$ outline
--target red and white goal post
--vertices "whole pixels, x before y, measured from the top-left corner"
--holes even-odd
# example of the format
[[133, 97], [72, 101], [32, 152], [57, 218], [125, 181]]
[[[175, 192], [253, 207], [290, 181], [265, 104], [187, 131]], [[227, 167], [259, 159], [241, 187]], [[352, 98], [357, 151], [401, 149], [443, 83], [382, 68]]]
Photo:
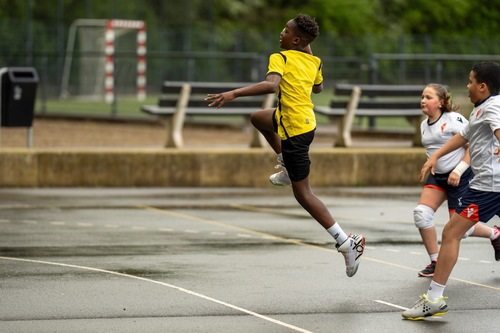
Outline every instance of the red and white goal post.
[[105, 44], [106, 42], [105, 51], [106, 58], [105, 67], [105, 102], [112, 103], [115, 97], [114, 84], [114, 57], [115, 49], [114, 45], [115, 39], [115, 28], [133, 29], [137, 29], [137, 76], [136, 80], [137, 84], [137, 96], [138, 100], [144, 100], [146, 97], [146, 31], [146, 25], [144, 21], [122, 20], [113, 19], [106, 22]]

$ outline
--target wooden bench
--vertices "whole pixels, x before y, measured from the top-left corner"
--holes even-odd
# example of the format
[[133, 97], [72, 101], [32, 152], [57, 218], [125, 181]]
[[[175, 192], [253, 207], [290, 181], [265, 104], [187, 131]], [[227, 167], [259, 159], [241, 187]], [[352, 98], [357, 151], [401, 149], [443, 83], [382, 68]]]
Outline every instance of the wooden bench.
[[315, 113], [328, 116], [330, 122], [336, 124], [338, 129], [335, 141], [335, 146], [348, 147], [352, 146], [351, 130], [355, 117], [404, 117], [414, 128], [413, 146], [421, 146], [420, 124], [424, 117], [419, 104], [425, 85], [374, 85], [334, 84], [334, 96], [329, 106], [315, 106]]
[[[212, 107], [208, 107], [208, 103], [205, 100], [207, 94], [218, 93], [246, 86], [253, 83], [230, 83], [165, 81], [162, 86], [162, 92], [157, 105], [145, 105], [141, 107], [141, 111], [153, 115], [158, 116], [162, 122], [166, 125], [167, 131], [167, 138], [165, 147], [183, 147], [183, 137], [182, 132], [184, 125], [186, 115], [201, 116], [243, 116], [249, 121], [251, 113], [255, 112], [261, 109], [265, 109], [274, 107], [275, 99], [275, 94], [257, 96], [241, 97], [225, 105], [219, 109]], [[267, 143], [262, 135], [252, 125], [252, 136], [250, 144], [251, 147], [264, 147]]]

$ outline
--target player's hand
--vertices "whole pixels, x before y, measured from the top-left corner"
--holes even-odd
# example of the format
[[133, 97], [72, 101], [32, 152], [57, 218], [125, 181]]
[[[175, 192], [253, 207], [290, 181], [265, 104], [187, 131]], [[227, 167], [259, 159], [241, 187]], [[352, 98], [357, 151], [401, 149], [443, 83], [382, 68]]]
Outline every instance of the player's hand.
[[217, 94], [207, 94], [207, 96], [204, 101], [213, 101], [207, 106], [212, 107], [216, 107], [217, 110], [225, 104], [231, 101], [235, 98], [234, 94], [231, 92], [223, 92], [225, 93]]
[[420, 182], [424, 182], [427, 172], [430, 171], [434, 176], [435, 171], [435, 167], [437, 162], [438, 161], [434, 159], [433, 160], [432, 155], [426, 162], [423, 166], [421, 170], [420, 177]]
[[452, 186], [457, 186], [459, 185], [461, 176], [454, 172], [451, 172], [448, 178], [448, 179], [447, 183]]
[[[500, 157], [500, 153], [500, 147], [497, 147], [494, 152], [494, 155], [496, 155]], [[498, 161], [500, 162], [500, 158], [499, 159]]]

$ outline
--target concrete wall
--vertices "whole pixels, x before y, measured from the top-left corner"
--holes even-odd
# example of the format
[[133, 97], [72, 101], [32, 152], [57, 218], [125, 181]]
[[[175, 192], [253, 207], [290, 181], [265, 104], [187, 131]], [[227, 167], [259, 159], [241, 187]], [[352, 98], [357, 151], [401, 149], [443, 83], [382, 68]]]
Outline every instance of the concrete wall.
[[[275, 171], [276, 158], [274, 153], [268, 149], [89, 149], [65, 149], [1, 148], [0, 153], [0, 187], [89, 187], [168, 186], [205, 187], [213, 186], [230, 187], [260, 187], [269, 186], [268, 176]], [[419, 172], [425, 160], [425, 150], [421, 148], [317, 148], [311, 150], [312, 169], [311, 176], [311, 185], [316, 187], [327, 186], [405, 186], [418, 185]]]

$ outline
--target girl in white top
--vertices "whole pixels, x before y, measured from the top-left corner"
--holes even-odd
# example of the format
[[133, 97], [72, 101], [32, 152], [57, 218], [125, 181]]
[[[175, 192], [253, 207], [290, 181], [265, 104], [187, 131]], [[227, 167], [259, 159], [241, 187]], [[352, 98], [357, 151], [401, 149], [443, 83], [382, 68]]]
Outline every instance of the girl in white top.
[[[439, 250], [436, 229], [434, 225], [434, 212], [447, 200], [450, 217], [458, 207], [459, 199], [467, 189], [474, 175], [469, 165], [470, 160], [468, 146], [463, 146], [438, 159], [434, 174], [429, 174], [423, 188], [419, 202], [414, 211], [414, 222], [420, 233], [422, 240], [427, 251], [431, 262], [427, 267], [418, 273], [419, 276], [428, 277], [433, 277]], [[452, 104], [450, 93], [443, 85], [433, 83], [426, 86], [422, 94], [421, 105], [423, 113], [428, 117], [421, 124], [422, 144], [427, 150], [427, 159], [456, 134], [463, 130], [468, 125], [468, 120], [457, 112], [457, 107]], [[491, 228], [479, 222], [467, 232], [464, 237], [470, 236], [483, 237], [493, 240], [498, 237], [500, 231], [497, 227]]]

